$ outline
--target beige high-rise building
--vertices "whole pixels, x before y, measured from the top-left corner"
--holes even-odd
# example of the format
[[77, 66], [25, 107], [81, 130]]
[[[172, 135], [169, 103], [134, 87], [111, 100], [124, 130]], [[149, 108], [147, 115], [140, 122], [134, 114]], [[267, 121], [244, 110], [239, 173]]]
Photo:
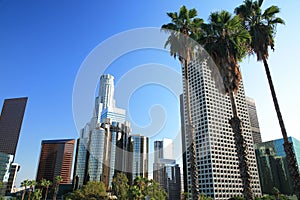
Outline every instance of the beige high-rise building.
[[[196, 144], [196, 154], [198, 174], [199, 193], [204, 193], [216, 200], [226, 200], [234, 196], [242, 196], [242, 181], [240, 177], [239, 165], [234, 138], [234, 134], [228, 120], [232, 118], [231, 104], [228, 96], [223, 94], [216, 88], [214, 80], [211, 77], [211, 71], [205, 63], [201, 65], [198, 61], [194, 61], [189, 64], [189, 71], [190, 101], [191, 115], [194, 128], [195, 136], [194, 140]], [[257, 196], [261, 196], [261, 191], [257, 167], [249, 118], [243, 84], [242, 82], [236, 98], [236, 102], [239, 116], [242, 121], [243, 127], [243, 135], [247, 145], [249, 165], [253, 192]], [[183, 128], [183, 155], [186, 157], [183, 160], [186, 184], [185, 189], [191, 194], [191, 179], [189, 157], [191, 153], [187, 150], [189, 145], [188, 136], [184, 133], [188, 132]], [[181, 114], [183, 126], [187, 125], [186, 109], [181, 109], [183, 112]], [[182, 106], [186, 108], [186, 98], [182, 98]], [[183, 81], [183, 92], [186, 88], [185, 81]], [[183, 78], [186, 76], [183, 73]]]

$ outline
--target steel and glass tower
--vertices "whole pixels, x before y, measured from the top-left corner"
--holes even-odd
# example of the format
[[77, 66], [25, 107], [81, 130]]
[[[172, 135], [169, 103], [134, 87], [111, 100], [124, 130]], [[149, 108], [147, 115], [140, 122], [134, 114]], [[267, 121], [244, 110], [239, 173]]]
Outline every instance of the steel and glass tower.
[[256, 107], [254, 99], [250, 98], [251, 97], [246, 97], [246, 101], [248, 109], [249, 115], [250, 123], [252, 134], [254, 144], [261, 143], [262, 141], [259, 125], [257, 114]]
[[74, 184], [75, 188], [80, 187], [90, 180], [97, 181], [101, 181], [105, 183], [108, 190], [111, 186], [111, 182], [115, 172], [118, 171], [126, 171], [125, 166], [125, 156], [120, 156], [123, 152], [127, 150], [127, 139], [130, 132], [130, 126], [126, 119], [126, 110], [116, 107], [114, 96], [114, 76], [107, 74], [100, 76], [100, 83], [98, 95], [95, 100], [93, 116], [81, 131], [77, 146], [74, 173]]
[[[199, 192], [204, 193], [217, 200], [224, 200], [234, 196], [242, 196], [242, 181], [240, 177], [239, 165], [234, 138], [234, 134], [228, 120], [232, 119], [232, 113], [230, 100], [228, 96], [221, 93], [216, 87], [215, 81], [211, 78], [211, 71], [206, 63], [201, 63], [194, 61], [189, 64], [190, 103], [192, 122], [194, 127], [196, 148], [196, 153], [198, 176]], [[253, 144], [252, 135], [243, 84], [241, 83], [236, 99], [239, 116], [243, 124], [243, 135], [247, 145], [250, 172], [253, 191], [256, 196], [261, 195], [261, 192]], [[190, 153], [188, 150], [189, 143], [186, 128], [183, 128], [183, 150], [185, 158], [183, 158], [184, 164], [186, 184], [185, 188], [191, 193], [190, 189], [191, 184], [190, 167], [189, 159]], [[187, 123], [186, 106], [185, 98], [182, 98], [182, 104], [184, 108], [181, 113], [182, 121], [182, 126], [186, 127]], [[185, 83], [183, 80], [183, 92], [186, 88]], [[183, 78], [186, 76], [183, 73]]]

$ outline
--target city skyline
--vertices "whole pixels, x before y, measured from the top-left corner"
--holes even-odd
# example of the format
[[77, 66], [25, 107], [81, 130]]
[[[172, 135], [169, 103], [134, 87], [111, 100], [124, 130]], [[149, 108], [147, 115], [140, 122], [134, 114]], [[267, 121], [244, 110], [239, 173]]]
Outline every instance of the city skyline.
[[[89, 5], [62, 3], [59, 8], [57, 2], [43, 4], [36, 2], [23, 3], [11, 2], [0, 2], [0, 23], [3, 28], [0, 32], [1, 47], [0, 52], [1, 82], [0, 99], [13, 98], [23, 96], [29, 96], [27, 108], [24, 118], [15, 162], [20, 163], [21, 167], [18, 177], [19, 182], [27, 178], [34, 179], [36, 174], [31, 172], [37, 168], [40, 140], [47, 139], [65, 138], [75, 138], [79, 135], [74, 124], [72, 114], [72, 90], [77, 71], [84, 59], [96, 45], [113, 35], [129, 29], [150, 26], [158, 27], [169, 21], [165, 13], [169, 11], [176, 11], [182, 4], [186, 4], [188, 8], [197, 8], [200, 16], [206, 20], [209, 13], [214, 10], [227, 9], [231, 11], [243, 1], [202, 3], [193, 1], [165, 3], [159, 2], [143, 3], [133, 2], [128, 4], [132, 9], [134, 14], [127, 14], [122, 8], [123, 4], [112, 3]], [[275, 4], [282, 8], [280, 16], [286, 20], [287, 25], [278, 27], [275, 47], [277, 51], [270, 53], [270, 65], [277, 93], [289, 136], [297, 137], [296, 128], [299, 121], [297, 114], [299, 110], [296, 93], [299, 80], [295, 77], [299, 68], [295, 67], [296, 50], [300, 43], [299, 39], [292, 38], [299, 28], [293, 26], [297, 17], [290, 15], [299, 4], [296, 0], [292, 2], [265, 2], [265, 6]], [[245, 87], [246, 95], [255, 99], [263, 141], [281, 138], [281, 134], [276, 117], [262, 65], [255, 62], [255, 57], [245, 58], [241, 65]], [[148, 117], [148, 110], [153, 103], [161, 103], [157, 101], [143, 101], [142, 96], [154, 90], [144, 87], [132, 95], [137, 99], [131, 101], [136, 105], [124, 109], [129, 110], [133, 120], [142, 125], [146, 125], [151, 122]], [[149, 58], [152, 52], [137, 53], [137, 55], [128, 55], [130, 59], [138, 57], [138, 62], [119, 59], [113, 63], [110, 69], [111, 73], [116, 76], [116, 83], [129, 70], [137, 65], [153, 61]], [[178, 117], [175, 128], [169, 128], [167, 123], [168, 128], [156, 135], [160, 138], [174, 136], [179, 130], [179, 99], [167, 94], [161, 98], [169, 98], [173, 107], [178, 106], [168, 116]], [[180, 64], [166, 53], [154, 61], [172, 66], [180, 73]], [[122, 12], [106, 22], [99, 22], [111, 8]], [[154, 89], [162, 93], [166, 91], [154, 86]], [[104, 33], [99, 27], [108, 27]], [[289, 80], [296, 80], [292, 85]], [[57, 13], [53, 18], [51, 13]], [[138, 112], [132, 108], [137, 107]], [[146, 58], [141, 60], [141, 55]], [[115, 27], [113, 23], [120, 25]], [[105, 11], [102, 16], [101, 10]], [[64, 13], [68, 10], [69, 14]]]

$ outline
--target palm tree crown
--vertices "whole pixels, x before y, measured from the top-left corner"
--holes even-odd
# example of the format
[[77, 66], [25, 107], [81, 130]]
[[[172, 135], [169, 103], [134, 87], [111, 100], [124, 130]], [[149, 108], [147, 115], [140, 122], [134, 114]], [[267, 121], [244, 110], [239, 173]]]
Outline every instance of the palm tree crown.
[[162, 25], [162, 29], [166, 31], [171, 33], [166, 43], [165, 42], [165, 47], [170, 46], [170, 52], [171, 56], [177, 57], [182, 62], [186, 61], [188, 63], [193, 57], [193, 51], [192, 47], [194, 46], [191, 39], [196, 40], [199, 33], [201, 24], [203, 23], [203, 19], [197, 17], [197, 10], [195, 9], [188, 10], [184, 5], [180, 9], [179, 14], [176, 12], [168, 12], [167, 14], [171, 19], [172, 22], [167, 24]]
[[268, 51], [268, 47], [271, 47], [272, 50], [275, 50], [275, 46], [274, 37], [275, 37], [277, 24], [285, 24], [284, 20], [275, 16], [281, 11], [278, 7], [273, 5], [262, 11], [261, 7], [263, 2], [263, 0], [254, 1], [250, 0], [245, 0], [244, 3], [235, 9], [235, 13], [240, 16], [243, 20], [245, 28], [248, 30], [252, 38], [251, 47], [251, 51], [257, 55], [257, 60], [262, 62], [263, 58], [268, 59], [269, 55]]
[[225, 92], [234, 91], [235, 93], [238, 89], [242, 78], [238, 63], [241, 59], [247, 55], [247, 45], [251, 40], [250, 34], [243, 27], [241, 23], [241, 18], [237, 16], [232, 16], [229, 12], [225, 11], [215, 12], [210, 15], [208, 24], [202, 24], [202, 30], [200, 36], [198, 40], [200, 44], [202, 44], [204, 48], [212, 58], [223, 79], [223, 81], [225, 88]]

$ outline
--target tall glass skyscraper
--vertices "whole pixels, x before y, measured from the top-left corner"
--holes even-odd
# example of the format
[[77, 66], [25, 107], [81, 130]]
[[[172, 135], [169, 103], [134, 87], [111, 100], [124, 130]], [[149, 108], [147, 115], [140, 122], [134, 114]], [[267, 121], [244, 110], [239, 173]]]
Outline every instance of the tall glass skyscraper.
[[24, 114], [26, 105], [27, 103], [27, 97], [22, 98], [6, 99], [5, 98], [4, 103], [2, 109], [0, 120], [0, 152], [3, 153], [9, 154], [14, 156], [16, 151], [18, 141], [23, 119]]
[[[234, 196], [242, 196], [242, 181], [240, 177], [239, 165], [234, 138], [234, 134], [228, 120], [232, 118], [231, 104], [228, 96], [221, 93], [216, 87], [215, 81], [211, 78], [211, 71], [206, 63], [201, 63], [194, 61], [189, 64], [190, 105], [191, 111], [191, 115], [194, 128], [195, 136], [194, 140], [196, 144], [196, 154], [198, 173], [199, 192], [204, 193], [217, 200], [224, 200]], [[241, 118], [243, 126], [243, 135], [247, 145], [252, 188], [255, 195], [260, 196], [261, 192], [253, 143], [252, 135], [243, 84], [241, 83], [236, 99], [239, 117]], [[186, 178], [186, 186], [187, 192], [191, 193], [190, 189], [191, 187], [190, 165], [189, 160], [190, 153], [188, 150], [189, 143], [186, 128], [183, 131], [183, 152], [186, 152], [184, 160], [184, 166]], [[181, 113], [182, 121], [182, 127], [186, 127], [187, 123], [186, 110], [186, 99], [183, 95], [182, 102], [183, 108]], [[185, 80], [183, 82], [183, 91], [186, 90]], [[183, 73], [183, 78], [186, 76]]]
[[254, 99], [250, 98], [251, 97], [246, 97], [246, 101], [248, 109], [249, 115], [250, 123], [252, 134], [254, 144], [261, 143], [262, 141], [259, 125], [257, 114], [256, 107]]
[[[259, 171], [262, 190], [263, 194], [272, 194], [273, 187], [278, 188], [281, 193], [289, 195], [293, 193], [292, 181], [290, 175], [287, 164], [286, 156], [283, 145], [284, 141], [283, 139], [274, 140], [257, 144], [255, 144], [255, 148], [258, 165], [258, 169]], [[295, 153], [298, 166], [300, 172], [300, 141], [292, 137], [288, 137], [289, 141], [293, 144], [293, 149]]]
[[21, 98], [5, 99], [2, 109], [0, 119], [0, 182], [2, 182], [2, 186], [0, 188], [0, 196], [4, 195], [8, 181], [9, 181], [10, 169], [12, 162], [13, 162], [16, 151], [24, 115], [28, 97]]
[[132, 184], [134, 180], [137, 176], [148, 178], [148, 163], [149, 143], [149, 138], [145, 136], [138, 134], [133, 134], [135, 135], [130, 135], [128, 140], [129, 144], [129, 159], [128, 164], [129, 168], [128, 173], [129, 182]]
[[153, 179], [161, 185], [166, 191], [168, 195], [167, 198], [169, 200], [175, 200], [180, 199], [181, 191], [181, 183], [180, 168], [178, 164], [176, 164], [176, 160], [172, 159], [174, 158], [173, 151], [173, 141], [170, 139], [165, 138], [162, 140], [154, 141], [154, 152], [153, 175]]
[[114, 93], [114, 76], [107, 74], [101, 76], [100, 81], [99, 91], [95, 101], [94, 113], [92, 118], [81, 131], [80, 138], [77, 145], [75, 166], [74, 171], [75, 188], [81, 187], [85, 183], [90, 180], [104, 182], [108, 190], [110, 188], [113, 176], [116, 171], [122, 171], [126, 172], [127, 163], [126, 156], [122, 154], [127, 151], [128, 146], [128, 136], [130, 132], [130, 126], [126, 119], [126, 111], [123, 109], [117, 108], [115, 104]]

